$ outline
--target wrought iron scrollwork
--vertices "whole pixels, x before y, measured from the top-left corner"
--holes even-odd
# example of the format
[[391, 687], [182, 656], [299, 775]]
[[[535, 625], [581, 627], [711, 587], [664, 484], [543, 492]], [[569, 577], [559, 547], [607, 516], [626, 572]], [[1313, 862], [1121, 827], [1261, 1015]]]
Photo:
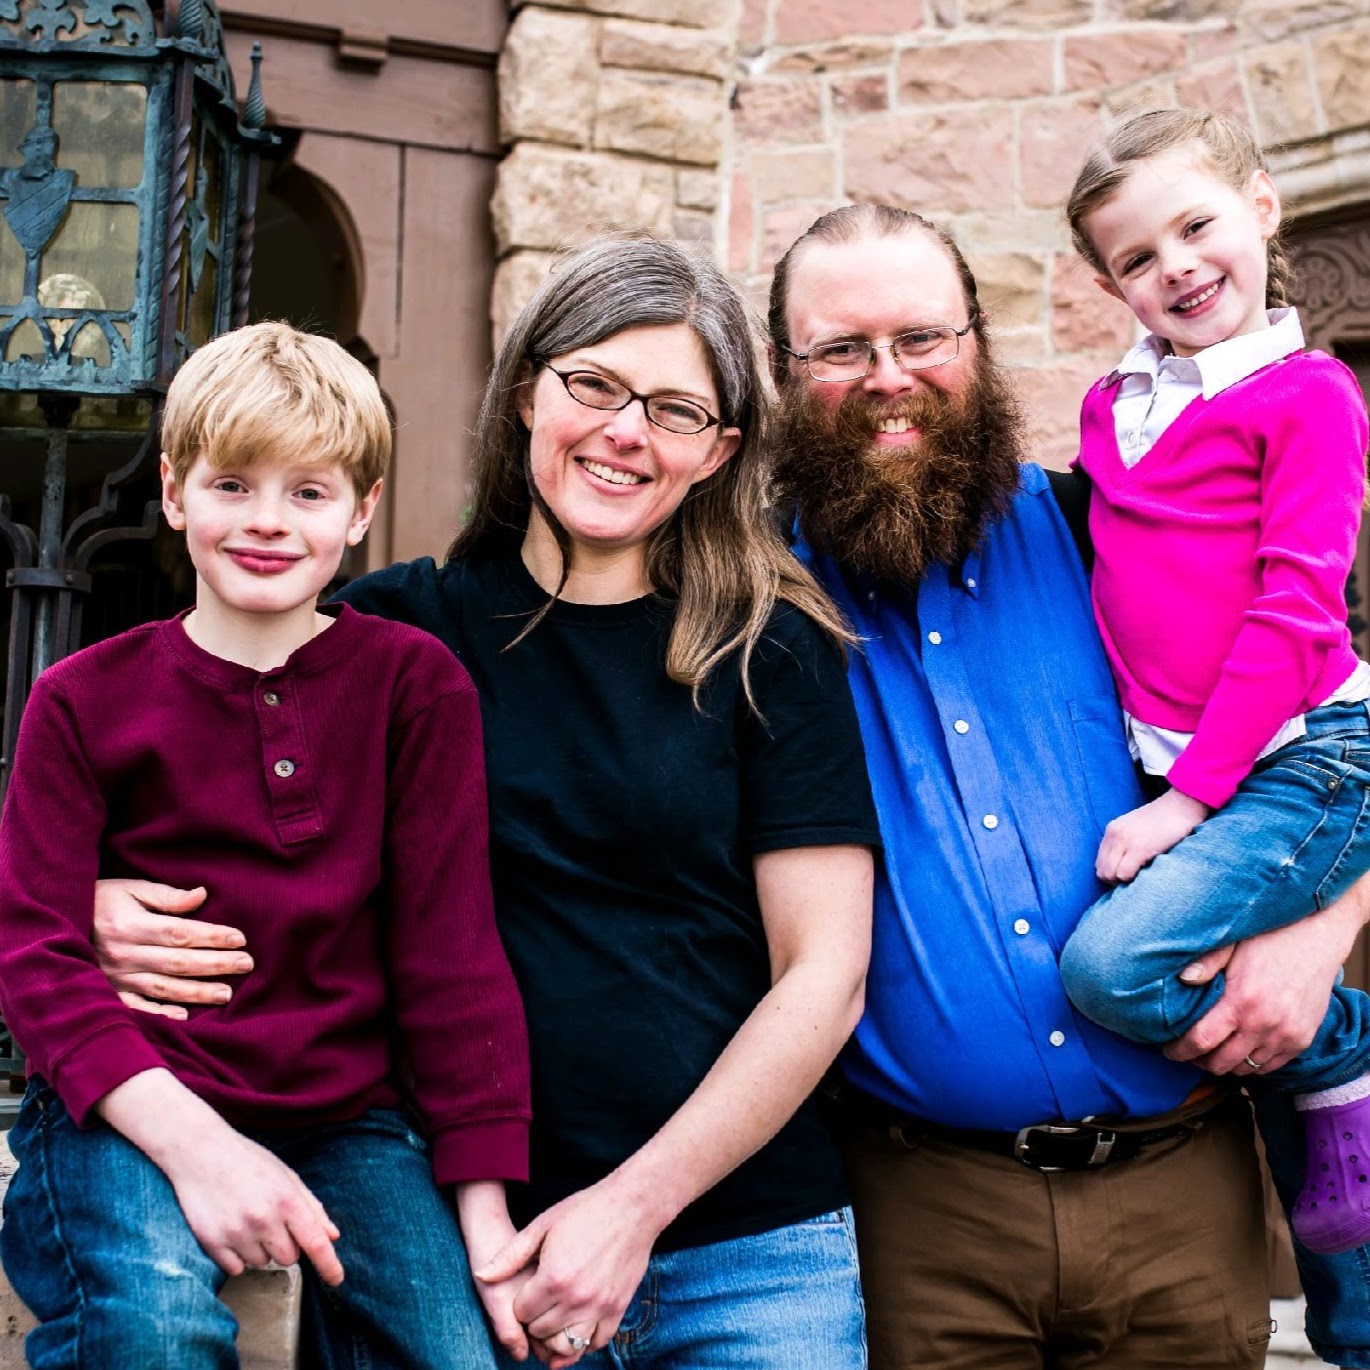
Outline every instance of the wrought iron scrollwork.
[[156, 24], [146, 0], [0, 0], [0, 22], [15, 25], [17, 31], [0, 30], [0, 44], [21, 42], [27, 47], [37, 46], [38, 50], [155, 50]]

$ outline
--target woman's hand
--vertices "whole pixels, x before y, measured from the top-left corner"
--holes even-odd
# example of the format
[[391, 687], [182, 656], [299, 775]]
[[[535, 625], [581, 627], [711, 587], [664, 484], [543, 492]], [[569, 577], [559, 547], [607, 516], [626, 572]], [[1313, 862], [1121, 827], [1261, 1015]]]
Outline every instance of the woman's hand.
[[253, 968], [252, 958], [244, 951], [244, 935], [234, 928], [184, 917], [201, 906], [207, 894], [203, 887], [185, 891], [143, 880], [107, 879], [96, 882], [93, 941], [99, 965], [128, 1007], [177, 1019], [186, 1018], [185, 1005], [220, 1004], [229, 1001], [233, 989], [222, 981], [202, 978], [245, 974]]
[[[599, 1350], [611, 1340], [646, 1271], [652, 1247], [670, 1215], [658, 1211], [645, 1196], [631, 1193], [618, 1172], [571, 1196], [539, 1215], [476, 1274], [481, 1285], [507, 1279], [532, 1266], [537, 1267], [514, 1301], [514, 1312], [535, 1342], [535, 1352], [554, 1370], [574, 1364], [586, 1350]], [[560, 1334], [569, 1327], [578, 1336], [590, 1337], [590, 1346], [576, 1352]]]

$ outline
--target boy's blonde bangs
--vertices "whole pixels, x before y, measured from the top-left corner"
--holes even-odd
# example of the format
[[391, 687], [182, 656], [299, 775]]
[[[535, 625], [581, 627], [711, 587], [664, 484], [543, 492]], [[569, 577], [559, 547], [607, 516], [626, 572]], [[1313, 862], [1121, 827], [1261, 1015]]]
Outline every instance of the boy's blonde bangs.
[[222, 335], [194, 353], [181, 368], [168, 391], [162, 422], [162, 443], [178, 485], [183, 484], [191, 465], [201, 454], [214, 469], [247, 468], [262, 457], [341, 468], [362, 497], [385, 474], [391, 454], [391, 422], [376, 381], [367, 369], [333, 340], [302, 332], [282, 323], [258, 323]]

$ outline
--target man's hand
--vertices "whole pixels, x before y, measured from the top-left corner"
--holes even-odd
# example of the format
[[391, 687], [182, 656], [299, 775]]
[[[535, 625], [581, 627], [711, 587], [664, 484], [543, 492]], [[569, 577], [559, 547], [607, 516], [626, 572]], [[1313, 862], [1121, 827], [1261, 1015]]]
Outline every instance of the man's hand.
[[127, 879], [109, 879], [96, 882], [93, 939], [99, 965], [128, 1007], [177, 1019], [186, 1018], [185, 1005], [220, 1004], [229, 1001], [233, 990], [226, 982], [203, 978], [246, 974], [254, 965], [238, 929], [184, 917], [204, 904], [205, 889], [182, 890], [151, 882]]
[[1225, 969], [1225, 990], [1219, 1003], [1184, 1036], [1164, 1049], [1173, 1060], [1188, 1061], [1213, 1074], [1265, 1074], [1282, 1066], [1309, 1046], [1323, 1021], [1337, 975], [1370, 911], [1370, 877], [1368, 873], [1327, 909], [1289, 925], [1206, 954], [1180, 974], [1185, 983], [1204, 984]]
[[1141, 869], [1157, 856], [1167, 851], [1196, 828], [1210, 812], [1206, 805], [1172, 788], [1159, 798], [1119, 817], [1108, 824], [1096, 860], [1096, 872], [1100, 879], [1112, 883], [1130, 882]]

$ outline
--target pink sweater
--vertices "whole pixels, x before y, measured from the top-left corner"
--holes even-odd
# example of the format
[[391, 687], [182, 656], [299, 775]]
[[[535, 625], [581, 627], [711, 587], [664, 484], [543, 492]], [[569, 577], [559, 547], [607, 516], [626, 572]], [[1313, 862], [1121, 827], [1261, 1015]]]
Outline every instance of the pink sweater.
[[1284, 722], [1317, 706], [1345, 682], [1357, 664], [1346, 623], [1345, 582], [1353, 561], [1366, 470], [1367, 420], [1364, 400], [1349, 368], [1320, 352], [1293, 353], [1207, 400], [1193, 400], [1131, 470], [1118, 456], [1109, 380], [1098, 383], [1083, 401], [1080, 463], [1095, 483], [1089, 525], [1096, 553], [1092, 590], [1096, 615], [1125, 710], [1145, 723], [1195, 734], [1168, 774], [1173, 786], [1215, 808], [1225, 803]]

